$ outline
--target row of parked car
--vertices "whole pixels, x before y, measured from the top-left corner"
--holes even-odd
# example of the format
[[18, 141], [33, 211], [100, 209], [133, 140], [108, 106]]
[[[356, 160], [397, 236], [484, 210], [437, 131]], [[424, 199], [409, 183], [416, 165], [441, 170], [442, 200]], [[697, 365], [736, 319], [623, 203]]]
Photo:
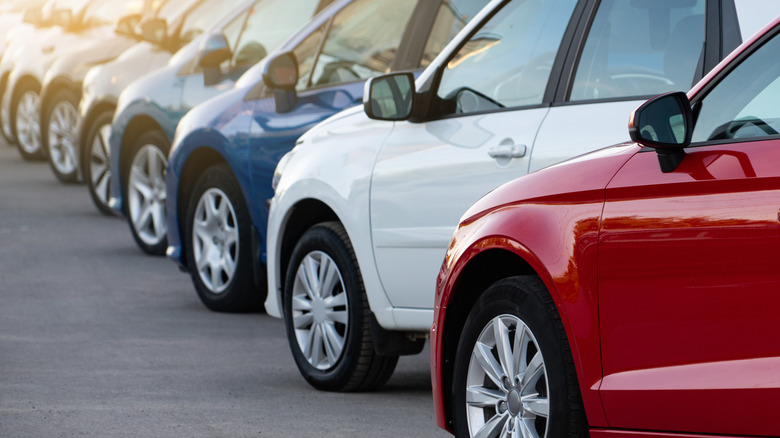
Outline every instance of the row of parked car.
[[12, 1], [2, 19], [11, 26], [0, 64], [2, 131], [27, 159], [47, 158], [61, 182], [85, 181], [99, 211], [126, 217], [139, 248], [152, 255], [166, 254], [190, 274], [197, 294], [210, 310], [230, 312], [265, 311], [284, 320], [291, 351], [302, 376], [318, 390], [352, 391], [377, 389], [391, 377], [399, 356], [419, 353], [430, 335], [434, 400], [439, 425], [459, 436], [666, 436], [670, 433], [778, 436], [776, 370], [780, 353], [772, 336], [780, 329], [772, 315], [780, 287], [772, 250], [780, 240], [778, 175], [780, 64], [777, 60], [780, 2], [744, 0], [248, 0], [227, 5], [220, 0], [50, 0], [38, 6], [25, 1], [24, 21]]

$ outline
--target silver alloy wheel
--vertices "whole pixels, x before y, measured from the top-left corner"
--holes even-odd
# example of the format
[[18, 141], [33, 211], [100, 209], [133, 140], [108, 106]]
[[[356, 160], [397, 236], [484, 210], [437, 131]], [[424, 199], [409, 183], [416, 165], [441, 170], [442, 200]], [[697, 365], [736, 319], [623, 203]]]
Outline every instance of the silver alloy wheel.
[[128, 209], [131, 222], [139, 238], [146, 244], [151, 246], [159, 244], [167, 235], [167, 231], [165, 207], [166, 198], [165, 175], [167, 160], [165, 156], [157, 146], [148, 144], [141, 147], [137, 152], [132, 162], [128, 184]]
[[48, 128], [48, 140], [49, 154], [51, 162], [60, 173], [66, 175], [74, 173], [77, 167], [76, 150], [76, 144], [78, 116], [78, 112], [75, 106], [71, 102], [65, 101], [58, 101], [52, 110]]
[[221, 189], [211, 188], [204, 192], [197, 204], [193, 220], [192, 241], [194, 258], [199, 276], [203, 284], [208, 288], [211, 293], [220, 294], [227, 289], [236, 272], [239, 254], [239, 235], [237, 217], [233, 206], [228, 197]]
[[16, 114], [16, 128], [18, 145], [28, 154], [35, 154], [39, 152], [41, 147], [40, 128], [40, 117], [39, 112], [40, 96], [36, 91], [28, 90], [20, 97]]
[[299, 348], [310, 364], [319, 370], [326, 370], [336, 365], [344, 350], [348, 325], [348, 298], [342, 277], [337, 265], [329, 255], [321, 251], [312, 251], [305, 256], [298, 267], [292, 290], [292, 312], [293, 324]]
[[516, 316], [504, 314], [493, 318], [481, 332], [474, 346], [468, 368], [466, 383], [466, 408], [470, 437], [507, 437], [546, 438], [549, 421], [549, 407], [547, 374], [544, 361], [536, 339], [525, 323]]
[[111, 124], [105, 124], [100, 126], [90, 146], [89, 157], [90, 174], [91, 178], [88, 182], [92, 191], [103, 205], [108, 206], [110, 195], [110, 181], [111, 175], [109, 158], [110, 156], [109, 139], [111, 130]]

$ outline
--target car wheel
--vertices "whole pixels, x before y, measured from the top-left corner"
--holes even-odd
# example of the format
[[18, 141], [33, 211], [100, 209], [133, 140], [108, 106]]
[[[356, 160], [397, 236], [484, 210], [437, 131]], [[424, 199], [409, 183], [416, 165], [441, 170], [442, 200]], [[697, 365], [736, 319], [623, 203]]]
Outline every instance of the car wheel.
[[265, 288], [261, 291], [256, 288], [253, 281], [251, 248], [250, 241], [251, 226], [248, 210], [239, 186], [228, 166], [224, 164], [219, 164], [209, 168], [201, 175], [196, 183], [188, 206], [184, 234], [187, 261], [195, 288], [204, 305], [213, 311], [232, 312], [246, 312], [260, 310], [265, 297]]
[[369, 318], [370, 310], [355, 255], [344, 228], [336, 222], [326, 222], [314, 226], [304, 233], [294, 249], [286, 276], [284, 295], [284, 316], [288, 339], [297, 367], [307, 382], [319, 390], [338, 391], [362, 391], [378, 388], [388, 380], [394, 370], [398, 360], [396, 355], [379, 356], [375, 352], [370, 332]]
[[154, 130], [145, 133], [138, 138], [134, 145], [134, 155], [126, 175], [127, 209], [131, 231], [139, 247], [145, 252], [152, 255], [163, 255], [167, 247], [167, 230], [165, 206], [166, 200], [165, 171], [167, 164], [167, 156], [170, 146], [169, 139], [160, 131]]
[[110, 154], [109, 139], [111, 131], [112, 111], [105, 111], [96, 116], [90, 127], [85, 144], [84, 156], [82, 159], [84, 175], [90, 195], [95, 205], [100, 212], [106, 215], [114, 215], [113, 210], [109, 207], [111, 170], [109, 158]]
[[494, 283], [477, 301], [467, 319], [456, 352], [453, 380], [453, 425], [457, 436], [558, 437], [586, 437], [586, 424], [575, 370], [567, 338], [554, 303], [538, 277], [524, 276], [505, 279]]
[[40, 124], [40, 115], [39, 111], [40, 103], [40, 87], [37, 83], [27, 82], [23, 82], [17, 89], [12, 100], [11, 117], [12, 134], [16, 140], [20, 152], [23, 157], [28, 160], [43, 160], [45, 157], [43, 149], [41, 145]]
[[77, 127], [79, 116], [77, 107], [79, 100], [78, 95], [71, 90], [64, 89], [55, 93], [52, 97], [51, 103], [46, 110], [41, 130], [43, 145], [46, 149], [51, 167], [56, 177], [63, 183], [72, 183], [78, 180], [78, 139]]

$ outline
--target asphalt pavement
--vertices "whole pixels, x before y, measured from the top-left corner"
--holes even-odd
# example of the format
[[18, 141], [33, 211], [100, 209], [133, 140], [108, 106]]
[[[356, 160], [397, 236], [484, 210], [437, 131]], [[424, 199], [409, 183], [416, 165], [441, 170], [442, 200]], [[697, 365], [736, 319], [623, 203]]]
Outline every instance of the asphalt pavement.
[[200, 303], [188, 277], [166, 258], [147, 256], [136, 247], [125, 220], [100, 214], [92, 204], [85, 186], [59, 184], [46, 162], [26, 162], [15, 149], [0, 141], [0, 437], [431, 437], [448, 435], [435, 426], [431, 393], [428, 349], [418, 356], [403, 357], [390, 381], [380, 392], [351, 394], [314, 391], [300, 376], [291, 357], [282, 321], [263, 314], [235, 315], [210, 312]]

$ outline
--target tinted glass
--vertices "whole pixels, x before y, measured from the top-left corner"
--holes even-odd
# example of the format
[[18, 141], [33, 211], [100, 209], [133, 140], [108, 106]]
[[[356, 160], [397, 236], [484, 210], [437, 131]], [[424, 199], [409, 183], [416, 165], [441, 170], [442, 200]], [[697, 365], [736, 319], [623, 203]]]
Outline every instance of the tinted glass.
[[513, 2], [507, 5], [487, 22], [456, 54], [449, 62], [443, 72], [437, 96], [450, 104], [447, 113], [468, 113], [507, 107], [514, 107], [541, 103], [550, 76], [551, 68], [577, 0], [567, 0], [552, 2], [545, 0], [528, 0], [523, 2]]
[[321, 26], [304, 39], [293, 51], [298, 61], [299, 79], [295, 89], [300, 90], [308, 88], [310, 82], [312, 69], [316, 59], [317, 51], [321, 43], [324, 33], [325, 26]]
[[263, 59], [267, 53], [276, 48], [314, 16], [321, 0], [297, 0], [294, 7], [290, 7], [290, 0], [263, 0], [251, 9], [245, 28], [239, 39], [237, 47], [234, 51], [233, 64], [237, 66], [251, 65]]
[[409, 20], [418, 0], [357, 0], [340, 11], [334, 19], [323, 48], [315, 64], [313, 74], [310, 82], [311, 86], [348, 82], [367, 78], [380, 73], [388, 72]]
[[699, 142], [715, 140], [765, 137], [777, 135], [780, 128], [780, 92], [780, 60], [777, 56], [780, 50], [780, 38], [776, 37], [765, 44], [720, 82], [701, 102], [692, 141]]
[[220, 0], [206, 0], [201, 2], [191, 11], [187, 15], [183, 21], [179, 32], [179, 45], [183, 46], [192, 41], [208, 29], [215, 25], [229, 10], [232, 6]]
[[445, 0], [441, 4], [428, 38], [420, 65], [422, 67], [429, 65], [431, 61], [435, 58], [450, 41], [488, 2], [488, 0]]
[[577, 69], [570, 99], [573, 101], [655, 95], [670, 91], [686, 91], [692, 86], [703, 49], [705, 30], [705, 0], [603, 0], [592, 25]]
[[90, 4], [85, 11], [84, 23], [91, 26], [94, 25], [111, 24], [117, 22], [123, 16], [129, 14], [141, 14], [144, 10], [144, 0], [97, 0]]

